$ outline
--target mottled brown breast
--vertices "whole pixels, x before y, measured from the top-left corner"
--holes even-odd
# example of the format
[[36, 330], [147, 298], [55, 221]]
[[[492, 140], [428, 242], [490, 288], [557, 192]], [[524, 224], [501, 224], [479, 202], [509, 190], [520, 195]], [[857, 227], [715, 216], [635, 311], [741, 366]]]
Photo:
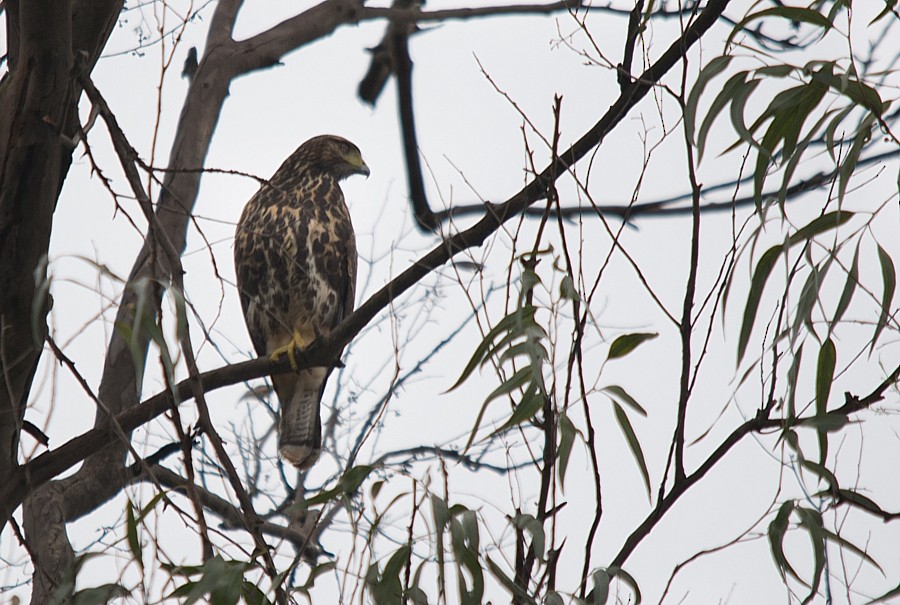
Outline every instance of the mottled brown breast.
[[280, 172], [249, 201], [243, 212], [236, 233], [235, 256], [238, 286], [251, 337], [258, 354], [271, 353], [274, 340], [280, 341], [301, 323], [318, 335], [327, 334], [353, 307], [357, 263], [354, 234], [348, 210], [336, 179], [327, 174], [292, 173], [280, 176]]

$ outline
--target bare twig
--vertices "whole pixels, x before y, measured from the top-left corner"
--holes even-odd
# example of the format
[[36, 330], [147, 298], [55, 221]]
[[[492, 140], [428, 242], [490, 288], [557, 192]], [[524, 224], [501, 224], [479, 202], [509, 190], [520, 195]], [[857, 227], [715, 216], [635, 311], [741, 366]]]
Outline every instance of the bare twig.
[[[347, 342], [392, 301], [400, 296], [434, 269], [462, 250], [480, 245], [503, 224], [546, 195], [546, 184], [552, 175], [561, 175], [599, 143], [649, 91], [652, 87], [715, 22], [730, 0], [711, 0], [694, 22], [617, 100], [596, 124], [573, 145], [561, 154], [532, 181], [501, 205], [488, 204], [483, 218], [467, 230], [454, 234], [373, 295], [338, 326], [328, 338], [316, 343], [304, 356], [303, 363], [314, 361], [319, 365], [330, 365]], [[0, 520], [5, 521], [21, 501], [27, 485], [35, 486], [45, 482], [90, 454], [98, 451], [110, 443], [109, 435], [100, 427], [77, 437], [53, 452], [45, 453], [18, 470], [0, 490]], [[278, 364], [269, 360], [255, 360], [200, 375], [201, 380], [206, 391], [240, 380], [255, 378], [274, 371], [285, 371], [288, 363]], [[159, 414], [169, 405], [171, 394], [164, 393], [117, 416], [124, 430], [131, 430]], [[190, 382], [179, 384], [175, 390], [179, 397], [188, 398]], [[194, 83], [201, 77], [202, 62]]]
[[[726, 456], [731, 449], [750, 434], [761, 433], [767, 430], [785, 428], [783, 419], [769, 419], [768, 412], [772, 408], [760, 408], [758, 414], [735, 428], [699, 466], [695, 471], [685, 476], [683, 480], [674, 482], [671, 490], [662, 498], [639, 526], [627, 538], [610, 565], [621, 567], [636, 547], [652, 530], [670, 508], [692, 487], [697, 483]], [[862, 398], [846, 393], [844, 405], [828, 413], [846, 417], [867, 409], [882, 399], [885, 391], [900, 380], [900, 364], [868, 395]], [[816, 415], [795, 419], [791, 426], [814, 426], [819, 419]]]

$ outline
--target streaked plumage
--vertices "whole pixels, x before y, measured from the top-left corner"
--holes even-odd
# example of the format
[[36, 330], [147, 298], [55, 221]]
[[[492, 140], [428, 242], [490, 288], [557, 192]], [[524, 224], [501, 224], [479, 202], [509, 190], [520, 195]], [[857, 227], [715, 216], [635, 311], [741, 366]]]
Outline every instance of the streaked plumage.
[[[238, 288], [246, 322], [255, 349], [259, 355], [293, 354], [293, 345], [304, 348], [319, 336], [326, 335], [353, 309], [357, 263], [355, 236], [339, 181], [354, 174], [368, 175], [369, 171], [355, 145], [340, 137], [326, 135], [313, 138], [301, 145], [247, 203], [238, 224], [235, 239], [235, 263]], [[320, 400], [331, 368], [320, 367], [273, 377], [273, 383], [280, 405], [278, 451], [284, 459], [301, 469], [310, 467], [318, 457], [321, 447]]]

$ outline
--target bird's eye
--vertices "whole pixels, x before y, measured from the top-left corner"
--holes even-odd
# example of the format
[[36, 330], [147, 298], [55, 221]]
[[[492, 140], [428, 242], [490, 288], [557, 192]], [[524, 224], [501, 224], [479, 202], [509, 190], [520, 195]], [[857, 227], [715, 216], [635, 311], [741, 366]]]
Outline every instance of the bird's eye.
[[340, 147], [342, 154], [346, 154], [350, 152], [350, 148], [349, 144], [345, 143], [341, 143]]

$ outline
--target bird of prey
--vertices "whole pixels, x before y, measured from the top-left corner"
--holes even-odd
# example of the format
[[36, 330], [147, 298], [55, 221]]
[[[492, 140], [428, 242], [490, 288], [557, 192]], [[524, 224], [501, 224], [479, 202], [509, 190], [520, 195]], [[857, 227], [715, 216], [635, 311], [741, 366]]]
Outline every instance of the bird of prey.
[[[324, 135], [312, 138], [301, 145], [247, 203], [238, 222], [235, 239], [235, 264], [238, 289], [246, 322], [256, 353], [276, 358], [286, 353], [296, 371], [295, 348], [304, 350], [318, 337], [326, 335], [353, 310], [357, 262], [355, 237], [350, 217], [339, 182], [353, 174], [370, 175], [356, 145], [338, 136]], [[282, 458], [301, 469], [312, 467], [321, 450], [320, 402], [331, 367], [315, 367], [272, 377], [273, 385], [280, 407], [278, 450]]]

